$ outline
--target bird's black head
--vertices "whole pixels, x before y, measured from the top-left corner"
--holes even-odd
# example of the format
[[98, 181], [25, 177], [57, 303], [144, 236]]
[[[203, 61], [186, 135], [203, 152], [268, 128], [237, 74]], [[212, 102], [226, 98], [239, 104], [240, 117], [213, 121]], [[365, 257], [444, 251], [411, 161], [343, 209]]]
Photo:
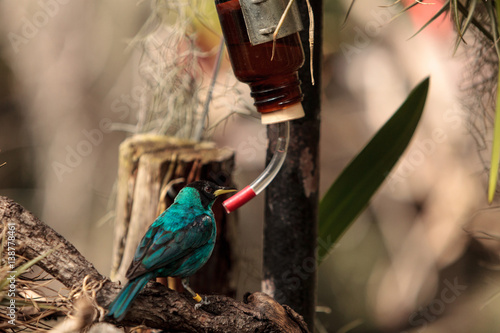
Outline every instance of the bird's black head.
[[212, 182], [203, 180], [199, 180], [186, 185], [186, 187], [191, 187], [195, 189], [199, 192], [202, 205], [205, 209], [209, 208], [213, 203], [217, 197], [221, 195], [226, 193], [235, 192], [237, 189], [226, 187], [220, 186]]

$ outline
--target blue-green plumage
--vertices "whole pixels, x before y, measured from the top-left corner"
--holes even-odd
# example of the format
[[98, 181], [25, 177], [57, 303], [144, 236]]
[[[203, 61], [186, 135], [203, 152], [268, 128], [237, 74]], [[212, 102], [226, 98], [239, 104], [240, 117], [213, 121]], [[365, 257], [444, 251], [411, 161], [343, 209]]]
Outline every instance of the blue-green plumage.
[[108, 315], [117, 319], [122, 320], [134, 299], [147, 282], [153, 278], [167, 276], [186, 278], [192, 275], [207, 262], [213, 250], [216, 236], [216, 229], [215, 220], [211, 208], [218, 195], [234, 191], [206, 181], [198, 181], [188, 185], [179, 192], [172, 205], [157, 218], [149, 228], [139, 245], [126, 275], [129, 280], [110, 306]]

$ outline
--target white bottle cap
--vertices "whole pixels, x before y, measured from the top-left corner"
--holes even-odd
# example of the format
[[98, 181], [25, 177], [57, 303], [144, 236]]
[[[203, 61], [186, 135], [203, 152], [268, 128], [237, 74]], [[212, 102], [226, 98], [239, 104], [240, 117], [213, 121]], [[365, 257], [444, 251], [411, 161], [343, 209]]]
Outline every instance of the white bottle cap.
[[301, 103], [296, 103], [286, 108], [279, 110], [267, 113], [261, 113], [261, 120], [262, 124], [271, 124], [283, 122], [301, 118], [305, 116], [305, 114]]

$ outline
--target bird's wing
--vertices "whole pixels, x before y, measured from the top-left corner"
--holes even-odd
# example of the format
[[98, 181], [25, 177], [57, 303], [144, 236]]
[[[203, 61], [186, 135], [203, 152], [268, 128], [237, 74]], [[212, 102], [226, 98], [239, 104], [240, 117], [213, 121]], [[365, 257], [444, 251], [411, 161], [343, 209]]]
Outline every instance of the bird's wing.
[[212, 216], [205, 214], [201, 214], [196, 217], [193, 222], [174, 232], [167, 230], [160, 224], [151, 227], [143, 238], [135, 254], [134, 259], [127, 272], [127, 278], [132, 279], [143, 274], [161, 268], [165, 268], [179, 260], [179, 265], [173, 265], [173, 269], [177, 268], [184, 261], [183, 258], [187, 257], [196, 249], [206, 244], [210, 239], [213, 229], [213, 225]]

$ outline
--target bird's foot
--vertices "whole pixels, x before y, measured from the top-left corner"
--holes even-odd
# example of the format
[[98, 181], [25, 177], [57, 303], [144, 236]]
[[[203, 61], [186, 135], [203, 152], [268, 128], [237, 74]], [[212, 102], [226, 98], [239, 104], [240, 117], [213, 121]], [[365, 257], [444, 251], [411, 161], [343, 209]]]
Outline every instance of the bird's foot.
[[205, 295], [205, 299], [201, 299], [203, 298], [198, 294], [195, 294], [197, 295], [192, 298], [196, 300], [194, 301], [197, 301], [197, 305], [196, 303], [194, 307], [196, 311], [197, 310], [203, 305], [207, 305], [211, 303], [207, 300], [207, 298]]

